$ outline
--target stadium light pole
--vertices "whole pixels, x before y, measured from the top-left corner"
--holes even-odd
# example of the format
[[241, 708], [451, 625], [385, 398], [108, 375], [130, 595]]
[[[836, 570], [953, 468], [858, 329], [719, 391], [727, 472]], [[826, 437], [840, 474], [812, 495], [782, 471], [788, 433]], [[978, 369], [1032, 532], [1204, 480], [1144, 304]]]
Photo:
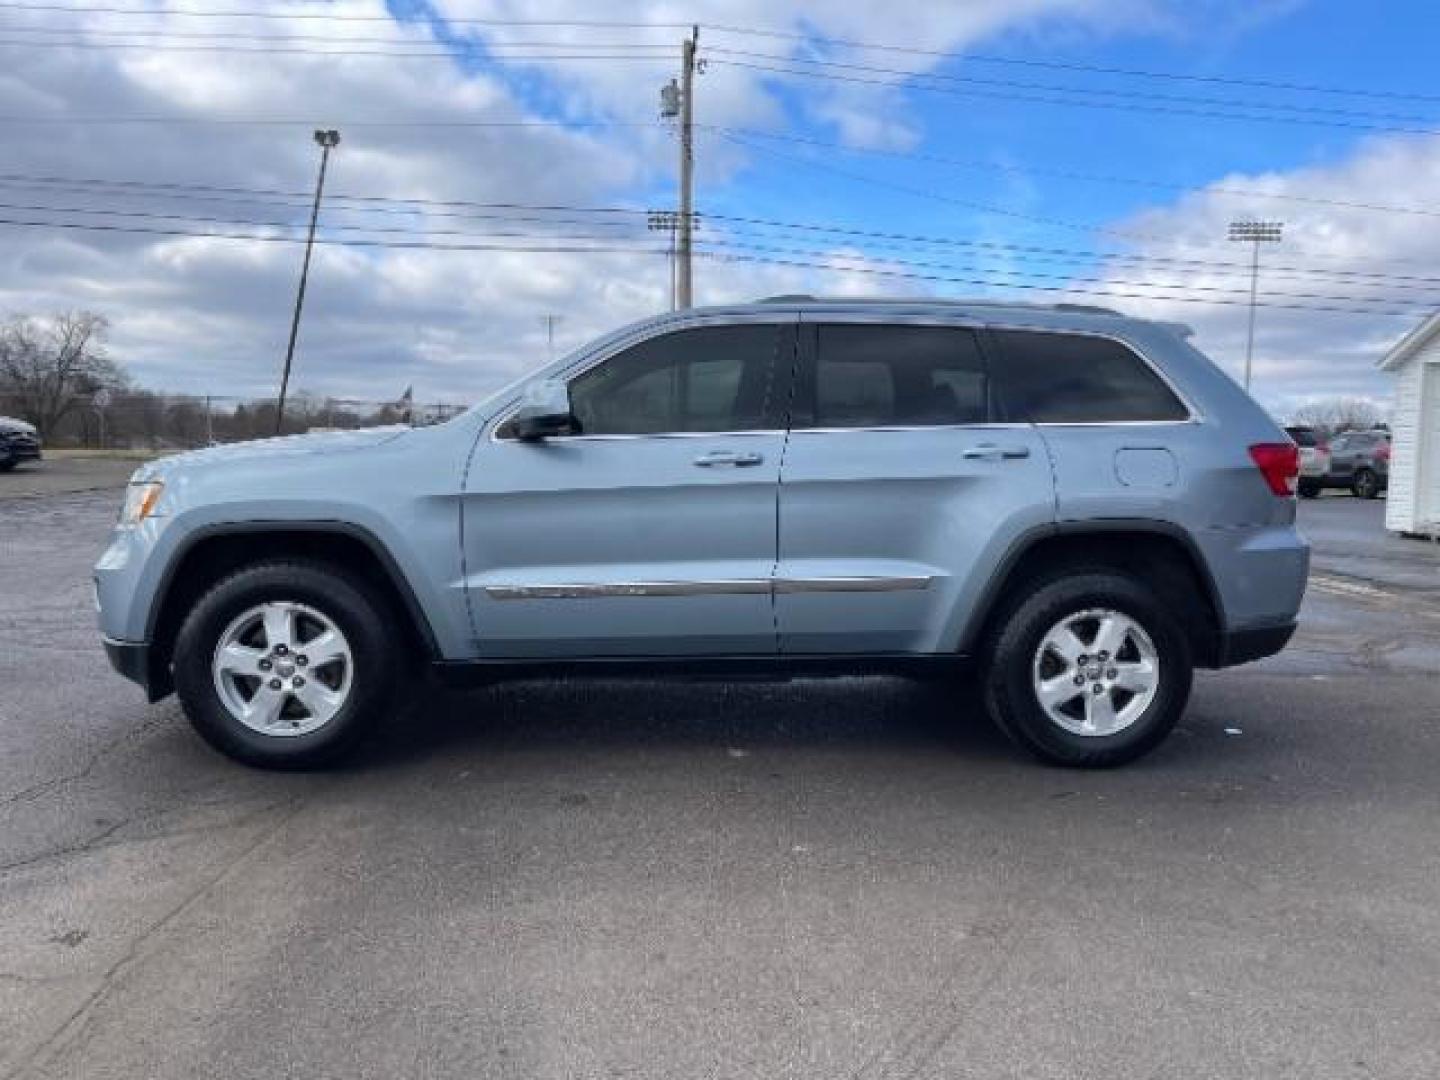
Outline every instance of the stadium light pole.
[[1252, 266], [1246, 352], [1244, 372], [1244, 387], [1248, 394], [1251, 384], [1254, 334], [1255, 330], [1258, 286], [1259, 254], [1261, 243], [1280, 242], [1282, 238], [1283, 221], [1233, 221], [1229, 224], [1228, 237], [1231, 241], [1248, 242], [1252, 243]]
[[289, 336], [277, 404], [275, 435], [281, 434], [287, 392], [306, 288], [316, 228], [330, 151], [340, 143], [340, 134], [336, 129], [314, 130], [313, 139], [322, 148], [322, 154], [300, 277]]

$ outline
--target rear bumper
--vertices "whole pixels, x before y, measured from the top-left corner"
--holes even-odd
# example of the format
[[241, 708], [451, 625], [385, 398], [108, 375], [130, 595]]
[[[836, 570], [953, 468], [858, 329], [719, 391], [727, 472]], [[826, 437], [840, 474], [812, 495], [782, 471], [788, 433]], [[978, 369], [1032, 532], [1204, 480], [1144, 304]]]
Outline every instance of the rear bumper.
[[1294, 621], [1283, 624], [1231, 631], [1222, 636], [1218, 653], [1216, 668], [1230, 667], [1258, 660], [1275, 654], [1283, 650], [1295, 632], [1297, 625]]

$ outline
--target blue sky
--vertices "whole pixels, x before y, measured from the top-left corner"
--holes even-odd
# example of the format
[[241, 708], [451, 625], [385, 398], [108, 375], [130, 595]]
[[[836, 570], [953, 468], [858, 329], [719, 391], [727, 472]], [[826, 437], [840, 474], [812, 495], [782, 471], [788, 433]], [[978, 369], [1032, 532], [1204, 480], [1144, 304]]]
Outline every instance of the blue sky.
[[[302, 193], [314, 181], [310, 123], [342, 128], [300, 346], [299, 384], [318, 393], [379, 397], [410, 383], [425, 398], [469, 399], [543, 359], [542, 315], [558, 313], [565, 347], [668, 304], [665, 260], [640, 251], [435, 251], [477, 222], [437, 211], [438, 202], [649, 208], [674, 205], [674, 134], [656, 120], [658, 88], [677, 68], [678, 23], [701, 22], [706, 72], [698, 78], [698, 205], [712, 253], [742, 244], [803, 249], [808, 268], [702, 260], [695, 271], [701, 303], [786, 291], [981, 294], [1101, 303], [1194, 325], [1198, 343], [1233, 372], [1242, 360], [1244, 307], [1184, 302], [1242, 293], [1249, 280], [1223, 266], [1246, 255], [1223, 240], [1228, 219], [1262, 215], [1286, 220], [1285, 244], [1266, 252], [1262, 292], [1350, 298], [1295, 304], [1349, 306], [1354, 312], [1262, 309], [1256, 345], [1258, 396], [1280, 414], [1315, 396], [1387, 394], [1373, 360], [1440, 296], [1432, 252], [1440, 249], [1440, 217], [1427, 212], [1440, 171], [1440, 90], [1431, 50], [1440, 11], [1418, 0], [1374, 6], [1330, 0], [974, 0], [901, 6], [810, 0], [638, 0], [622, 8], [570, 0], [256, 0], [256, 19], [216, 19], [213, 4], [172, 2], [93, 10], [7, 10], [7, 20], [48, 38], [43, 48], [7, 50], [0, 116], [41, 118], [2, 126], [8, 174], [179, 185], [180, 189], [38, 188], [23, 194], [62, 207], [44, 220], [68, 225], [5, 230], [0, 255], [0, 313], [94, 307], [112, 318], [114, 350], [142, 382], [205, 393], [265, 394], [284, 337], [305, 200], [195, 203], [194, 184]], [[902, 70], [897, 76], [830, 65], [823, 72], [877, 80], [882, 86], [751, 71], [736, 51], [769, 55], [768, 66], [808, 60]], [[79, 229], [117, 212], [165, 213], [201, 236], [163, 237]], [[728, 224], [725, 215], [974, 242], [952, 247]], [[1218, 105], [1331, 109], [1337, 126], [1195, 116]], [[486, 227], [554, 243], [575, 223], [517, 210], [490, 213]], [[660, 61], [542, 59], [526, 42], [574, 52], [653, 44]], [[1089, 89], [1123, 92], [1157, 111], [1078, 107], [1062, 103]], [[1098, 298], [1072, 277], [1135, 282], [1151, 298]], [[855, 271], [925, 272], [904, 262], [941, 263], [932, 273], [976, 283], [917, 281]], [[1234, 79], [1349, 88], [1373, 97], [1230, 84]], [[337, 239], [393, 240], [402, 227], [427, 247], [343, 246]], [[956, 94], [933, 92], [937, 76], [1028, 84], [1034, 88], [949, 82]], [[832, 39], [933, 50], [935, 56], [838, 46]], [[195, 33], [235, 34], [222, 48], [193, 49]], [[342, 197], [432, 200], [376, 209]], [[1071, 286], [1067, 294], [1006, 288], [1005, 282]], [[1365, 201], [1419, 213], [1380, 213], [1335, 204]], [[1109, 175], [1159, 186], [1079, 180], [1064, 173]], [[1168, 79], [1093, 72], [1091, 67], [1165, 73]], [[1281, 193], [1287, 200], [1235, 197], [1234, 190]], [[1012, 250], [1006, 244], [1076, 252], [1069, 256]], [[656, 243], [637, 225], [626, 245]], [[752, 132], [736, 142], [714, 128]], [[118, 123], [142, 115], [168, 122]]]

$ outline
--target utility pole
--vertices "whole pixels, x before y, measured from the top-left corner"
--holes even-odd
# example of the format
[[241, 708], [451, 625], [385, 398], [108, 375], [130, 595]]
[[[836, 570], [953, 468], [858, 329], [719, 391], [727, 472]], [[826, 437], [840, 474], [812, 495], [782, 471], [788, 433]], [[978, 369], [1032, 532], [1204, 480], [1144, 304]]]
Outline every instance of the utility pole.
[[315, 233], [330, 151], [341, 142], [338, 130], [315, 130], [312, 137], [322, 150], [321, 160], [296, 299], [289, 336], [277, 406], [275, 433], [281, 434], [288, 385], [306, 289]]
[[1244, 371], [1244, 388], [1248, 393], [1251, 387], [1253, 348], [1256, 319], [1260, 244], [1264, 242], [1281, 242], [1284, 222], [1276, 221], [1232, 221], [1229, 226], [1228, 237], [1231, 241], [1250, 242], [1252, 246], [1252, 263], [1246, 352]]
[[547, 314], [540, 317], [546, 329], [548, 354], [549, 359], [552, 363], [555, 359], [554, 342], [555, 327], [564, 317], [557, 314]]
[[661, 89], [661, 117], [680, 120], [680, 137], [678, 237], [678, 266], [675, 307], [688, 308], [692, 306], [692, 245], [694, 218], [693, 207], [693, 111], [694, 77], [699, 67], [696, 60], [699, 30], [697, 25], [692, 27], [692, 35], [682, 42], [682, 66], [679, 86], [673, 79]]

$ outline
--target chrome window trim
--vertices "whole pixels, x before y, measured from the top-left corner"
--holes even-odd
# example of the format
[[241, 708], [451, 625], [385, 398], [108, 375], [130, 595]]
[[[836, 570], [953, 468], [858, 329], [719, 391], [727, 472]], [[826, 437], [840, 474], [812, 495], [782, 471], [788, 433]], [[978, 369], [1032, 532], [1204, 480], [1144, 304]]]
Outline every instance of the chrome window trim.
[[790, 434], [831, 434], [877, 432], [962, 431], [1009, 430], [1031, 429], [1034, 425], [1027, 422], [986, 422], [984, 423], [950, 425], [940, 424], [860, 426], [830, 427], [797, 427], [790, 429]]
[[535, 585], [486, 586], [484, 592], [489, 599], [500, 601], [550, 599], [588, 599], [634, 597], [675, 597], [701, 595], [744, 595], [843, 592], [882, 592], [919, 590], [929, 588], [934, 576], [856, 576], [848, 577], [749, 579], [595, 583], [570, 583]]

